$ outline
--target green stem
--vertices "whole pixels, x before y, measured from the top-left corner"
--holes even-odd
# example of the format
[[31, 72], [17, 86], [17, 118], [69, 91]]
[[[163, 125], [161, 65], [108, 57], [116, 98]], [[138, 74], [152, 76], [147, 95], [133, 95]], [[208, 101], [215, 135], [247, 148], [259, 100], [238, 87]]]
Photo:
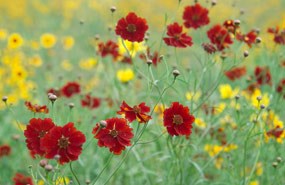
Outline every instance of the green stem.
[[98, 175], [94, 180], [94, 181], [93, 185], [95, 185], [97, 181], [102, 174], [105, 170], [109, 164], [114, 155], [112, 154], [110, 154], [110, 158], [109, 156], [108, 160], [103, 168]]
[[74, 171], [72, 167], [72, 162], [68, 163], [70, 164], [70, 169], [73, 175], [76, 180], [77, 184], [80, 185], [80, 182]]

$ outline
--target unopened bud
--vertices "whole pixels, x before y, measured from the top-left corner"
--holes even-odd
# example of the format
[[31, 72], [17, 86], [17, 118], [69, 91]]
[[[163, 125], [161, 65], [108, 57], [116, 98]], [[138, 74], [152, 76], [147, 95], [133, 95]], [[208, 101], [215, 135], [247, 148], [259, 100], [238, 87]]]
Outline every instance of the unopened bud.
[[40, 159], [39, 165], [44, 168], [47, 164], [48, 166], [48, 161], [46, 159], [42, 159], [41, 161]]
[[84, 20], [80, 20], [79, 22], [81, 26], [82, 25], [84, 24]]
[[249, 53], [246, 49], [243, 54], [245, 56], [243, 57], [248, 57], [249, 55]]
[[6, 103], [8, 99], [8, 97], [7, 96], [3, 96], [2, 99], [3, 102]]
[[179, 70], [175, 69], [174, 69], [172, 73], [174, 77], [175, 78], [180, 75], [180, 74]]
[[239, 26], [241, 22], [239, 21], [241, 20], [234, 20], [234, 24], [235, 26]]
[[91, 181], [90, 180], [86, 180], [85, 182], [87, 185], [91, 183]]
[[149, 66], [153, 63], [151, 59], [149, 59], [148, 58], [147, 63]]
[[256, 97], [257, 101], [261, 101], [262, 100], [262, 96], [258, 96]]
[[113, 14], [116, 10], [116, 7], [115, 6], [111, 6], [110, 10]]
[[260, 104], [260, 109], [264, 109], [265, 107], [266, 106], [262, 104], [261, 106]]
[[258, 44], [262, 42], [260, 41], [262, 41], [260, 37], [257, 37], [255, 42]]
[[70, 109], [74, 108], [75, 104], [74, 106], [74, 103], [69, 103], [68, 105]]
[[277, 162], [273, 162], [272, 165], [275, 169], [278, 165], [278, 163]]
[[159, 56], [159, 60], [161, 60], [165, 57], [162, 55], [161, 55]]
[[53, 170], [53, 166], [49, 164], [48, 164], [44, 166], [45, 170], [49, 172]]
[[108, 123], [104, 120], [101, 120], [99, 123], [101, 128], [105, 128], [107, 124]]
[[94, 38], [96, 41], [100, 39], [100, 35], [98, 34], [97, 33], [94, 37]]
[[217, 2], [216, 0], [212, 0], [211, 5], [214, 6], [218, 3]]
[[235, 98], [237, 100], [241, 99], [240, 98], [240, 95], [236, 95]]
[[59, 156], [58, 154], [54, 156], [55, 161], [56, 160], [59, 160], [60, 158], [60, 154]]
[[57, 96], [55, 94], [49, 93], [48, 95], [48, 99], [53, 103], [57, 100]]
[[18, 141], [20, 139], [20, 135], [18, 134], [14, 134], [12, 137], [13, 140]]
[[280, 163], [282, 162], [282, 158], [281, 157], [277, 157], [276, 160], [279, 164]]

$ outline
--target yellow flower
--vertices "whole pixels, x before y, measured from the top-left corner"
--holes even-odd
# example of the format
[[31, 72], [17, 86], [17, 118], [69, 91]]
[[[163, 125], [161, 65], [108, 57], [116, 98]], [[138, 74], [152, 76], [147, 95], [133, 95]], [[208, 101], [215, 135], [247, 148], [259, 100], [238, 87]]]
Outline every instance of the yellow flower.
[[9, 36], [8, 41], [8, 47], [13, 49], [21, 47], [23, 45], [24, 41], [20, 34], [16, 33], [13, 33]]
[[48, 33], [46, 33], [42, 35], [40, 39], [41, 45], [45, 48], [51, 48], [55, 45], [57, 40], [56, 41], [56, 37], [52, 34]]
[[40, 44], [36, 41], [31, 41], [30, 43], [30, 47], [35, 50], [38, 50], [40, 48]]
[[201, 96], [201, 91], [196, 91], [198, 92], [193, 93], [195, 92], [186, 92], [186, 94], [185, 95], [187, 100], [190, 101], [198, 101], [198, 100]]
[[207, 153], [208, 151], [209, 156], [213, 157], [220, 153], [221, 152], [222, 152], [223, 147], [222, 147], [218, 145], [212, 145], [206, 144], [204, 147], [204, 149]]
[[73, 65], [67, 60], [63, 60], [61, 63], [61, 67], [65, 70], [67, 71], [71, 71], [73, 69]]
[[217, 105], [214, 109], [214, 114], [219, 114], [223, 112], [226, 107], [226, 104], [225, 103], [221, 103]]
[[253, 180], [255, 181], [252, 181], [248, 184], [251, 185], [259, 185], [259, 181], [257, 180]]
[[199, 118], [195, 118], [195, 125], [200, 128], [202, 129], [206, 128], [206, 124], [203, 119]]
[[133, 58], [133, 56], [134, 58], [137, 52], [142, 52], [146, 51], [146, 48], [144, 42], [139, 42], [141, 43], [135, 42], [131, 42], [127, 40], [122, 40], [120, 37], [118, 40], [119, 49], [119, 53], [122, 55], [128, 54], [129, 55]]
[[[55, 185], [68, 185], [70, 183], [70, 179], [67, 177], [58, 177], [55, 183]], [[44, 185], [45, 184], [43, 180], [39, 180], [37, 184], [38, 185]]]
[[255, 172], [257, 176], [261, 176], [263, 174], [263, 170], [262, 163], [260, 162], [258, 162], [256, 166], [256, 168]]
[[224, 152], [229, 152], [233, 150], [235, 150], [239, 147], [235, 144], [231, 144], [227, 145], [224, 149]]
[[215, 160], [215, 166], [217, 169], [221, 169], [224, 159], [221, 157], [217, 157]]
[[68, 36], [64, 37], [62, 41], [63, 47], [65, 50], [68, 50], [72, 48], [74, 44], [74, 38], [71, 36]]
[[42, 60], [40, 56], [38, 55], [37, 55], [33, 56], [33, 57], [29, 59], [29, 65], [36, 67], [40, 67], [42, 64]]
[[134, 73], [132, 69], [128, 68], [126, 69], [122, 69], [117, 71], [117, 76], [118, 80], [124, 83], [125, 83], [133, 79], [134, 77]]
[[[261, 105], [264, 105], [266, 107], [269, 105], [270, 101], [268, 94], [264, 94], [262, 95], [260, 90], [259, 89], [255, 89], [251, 97], [251, 101], [253, 106], [257, 108], [260, 108]], [[259, 102], [258, 98], [262, 98], [261, 99]]]
[[220, 94], [222, 99], [227, 99], [232, 98], [236, 96], [238, 94], [239, 90], [240, 89], [236, 88], [233, 90], [231, 86], [228, 84], [223, 84], [219, 86], [219, 88]]
[[163, 113], [165, 109], [164, 105], [163, 104], [159, 104], [155, 106], [154, 111], [156, 113], [159, 115], [159, 118], [163, 118]]
[[94, 58], [86, 58], [88, 59], [84, 59], [79, 62], [80, 69], [81, 68], [85, 70], [89, 70], [93, 69], [96, 65], [97, 64], [97, 60]]
[[17, 121], [14, 121], [13, 123], [14, 127], [20, 130], [21, 131], [27, 130], [26, 129], [26, 125]]
[[4, 29], [0, 29], [0, 40], [5, 40], [7, 36], [7, 31]]

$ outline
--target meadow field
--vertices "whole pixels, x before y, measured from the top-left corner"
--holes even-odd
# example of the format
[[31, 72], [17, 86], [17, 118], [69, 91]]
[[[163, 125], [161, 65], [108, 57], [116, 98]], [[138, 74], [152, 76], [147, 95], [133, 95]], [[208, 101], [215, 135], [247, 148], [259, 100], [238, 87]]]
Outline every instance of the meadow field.
[[114, 185], [285, 185], [285, 148], [284, 144], [285, 136], [284, 124], [285, 116], [285, 0], [277, 0], [100, 0], [0, 0], [0, 98], [0, 181], [0, 185], [67, 185], [71, 184]]

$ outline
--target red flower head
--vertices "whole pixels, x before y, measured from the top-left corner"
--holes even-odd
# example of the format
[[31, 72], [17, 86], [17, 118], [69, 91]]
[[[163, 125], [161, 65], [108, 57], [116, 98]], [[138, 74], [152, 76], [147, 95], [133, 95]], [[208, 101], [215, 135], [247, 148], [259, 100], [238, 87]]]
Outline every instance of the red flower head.
[[283, 133], [284, 130], [282, 128], [276, 127], [273, 129], [272, 129], [267, 132], [266, 133], [267, 136], [270, 137], [275, 137], [276, 139], [279, 138], [280, 138], [280, 137]]
[[150, 109], [148, 106], [146, 106], [144, 102], [138, 105], [131, 107], [124, 101], [123, 101], [120, 107], [120, 111], [116, 112], [120, 115], [125, 115], [125, 118], [130, 122], [132, 122], [137, 119], [139, 123], [147, 123], [151, 118], [152, 117], [146, 114], [147, 113], [151, 110]]
[[234, 20], [226, 20], [223, 24], [223, 25], [228, 31], [229, 32], [235, 34], [236, 34], [237, 30], [239, 27], [239, 26], [234, 23]]
[[35, 113], [43, 113], [47, 114], [49, 111], [49, 110], [46, 105], [42, 106], [36, 104], [32, 105], [31, 102], [26, 101], [25, 104], [27, 108], [31, 111]]
[[84, 99], [81, 100], [81, 104], [83, 107], [87, 107], [91, 109], [94, 109], [99, 107], [101, 102], [101, 99], [96, 97], [91, 97], [90, 94], [86, 94], [88, 95], [85, 95]]
[[26, 142], [27, 146], [30, 151], [32, 156], [33, 156], [36, 154], [43, 156], [45, 153], [44, 149], [43, 151], [40, 144], [41, 139], [55, 126], [55, 125], [52, 120], [53, 119], [47, 118], [43, 119], [37, 118], [39, 119], [34, 118], [30, 120], [28, 125], [27, 126], [25, 131], [24, 132], [25, 138], [26, 136]]
[[259, 85], [267, 84], [269, 85], [273, 84], [271, 82], [271, 75], [270, 71], [268, 67], [263, 67], [257, 66], [255, 69], [255, 76], [256, 80]]
[[46, 152], [45, 157], [49, 159], [53, 159], [56, 155], [60, 156], [59, 159], [59, 163], [62, 164], [72, 161], [77, 160], [79, 155], [80, 155], [82, 150], [82, 146], [86, 140], [85, 135], [74, 127], [74, 124], [70, 122], [71, 123], [68, 123], [62, 127], [60, 126], [56, 126], [51, 129], [45, 136], [41, 141], [41, 145], [42, 147], [45, 151]]
[[244, 65], [243, 67], [239, 67], [233, 68], [230, 70], [224, 72], [226, 73], [224, 73], [228, 78], [229, 79], [233, 81], [240, 78], [246, 74], [246, 69]]
[[52, 88], [48, 90], [47, 93], [48, 95], [50, 93], [56, 95], [58, 97], [62, 96], [61, 95], [61, 90]]
[[203, 43], [202, 46], [205, 51], [210, 54], [215, 53], [217, 50], [213, 44], [209, 43]]
[[220, 50], [220, 51], [224, 49], [229, 45], [233, 43], [233, 41], [232, 41], [229, 33], [226, 28], [225, 28], [220, 25], [214, 25], [207, 33], [208, 37], [212, 43], [216, 45], [218, 50]]
[[164, 125], [167, 129], [168, 133], [172, 136], [177, 135], [175, 136], [184, 135], [187, 137], [190, 136], [193, 122], [195, 121], [195, 117], [189, 113], [189, 108], [187, 107], [185, 107], [177, 102], [173, 102], [171, 106], [164, 111], [164, 118], [163, 116], [164, 121]]
[[283, 97], [285, 100], [285, 78], [283, 78], [279, 83], [276, 89], [276, 91], [282, 95], [283, 93]]
[[20, 173], [16, 173], [14, 177], [13, 176], [14, 185], [33, 185], [33, 182], [31, 177], [27, 176], [24, 175]]
[[148, 29], [148, 27], [147, 23], [145, 19], [137, 16], [135, 13], [131, 12], [125, 17], [127, 18], [121, 18], [118, 22], [115, 30], [116, 34], [121, 36], [124, 40], [127, 40], [133, 42], [142, 42], [144, 39], [145, 33]]
[[276, 29], [272, 28], [270, 28], [269, 27], [268, 32], [274, 34], [274, 41], [276, 44], [285, 45], [285, 29], [283, 29], [280, 33], [279, 31], [279, 27], [274, 28]]
[[245, 35], [241, 34], [237, 34], [236, 36], [237, 40], [244, 42], [250, 47], [255, 43], [257, 36], [257, 35], [256, 31], [253, 30], [251, 31]]
[[160, 61], [159, 53], [156, 51], [151, 54], [150, 49], [151, 48], [147, 48], [147, 52], [146, 55], [143, 53], [138, 56], [143, 60], [148, 61], [146, 60], [151, 60], [153, 65], [156, 66], [157, 66], [157, 65]]
[[62, 87], [61, 91], [63, 96], [65, 96], [69, 98], [73, 96], [75, 94], [79, 94], [80, 92], [80, 85], [76, 82], [69, 82], [64, 86]]
[[105, 43], [101, 42], [98, 45], [98, 50], [99, 54], [103, 57], [106, 57], [107, 55], [111, 55], [115, 61], [119, 55], [120, 56], [118, 49], [118, 47], [117, 43], [114, 42], [110, 40], [108, 41], [104, 44]]
[[0, 146], [0, 158], [4, 156], [9, 156], [11, 152], [11, 147], [8, 145], [4, 145]]
[[208, 14], [208, 10], [200, 5], [199, 3], [194, 4], [196, 5], [190, 6], [186, 6], [184, 10], [183, 16], [184, 22], [184, 26], [187, 28], [192, 28], [196, 29], [202, 26], [206, 25], [210, 22], [209, 19]]
[[104, 127], [100, 126], [100, 124], [97, 124], [94, 128], [92, 133], [94, 134], [94, 138], [98, 139], [98, 145], [101, 147], [105, 147], [109, 148], [110, 152], [114, 153], [116, 155], [120, 155], [122, 151], [127, 147], [125, 146], [131, 146], [131, 140], [133, 137], [132, 129], [127, 123], [126, 119], [122, 118], [111, 118], [106, 120], [106, 126]]
[[192, 46], [192, 39], [191, 37], [186, 35], [186, 33], [182, 33], [183, 29], [182, 25], [181, 27], [177, 22], [174, 23], [167, 26], [167, 35], [170, 37], [164, 37], [163, 39], [164, 41], [167, 45], [176, 47], [185, 48], [188, 46]]

